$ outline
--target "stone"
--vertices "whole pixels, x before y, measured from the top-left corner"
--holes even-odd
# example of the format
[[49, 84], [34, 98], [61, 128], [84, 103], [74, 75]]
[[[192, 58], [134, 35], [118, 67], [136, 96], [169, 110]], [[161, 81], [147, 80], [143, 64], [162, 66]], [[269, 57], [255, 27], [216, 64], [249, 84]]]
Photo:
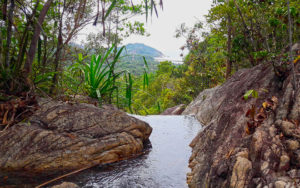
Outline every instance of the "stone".
[[284, 181], [276, 181], [275, 184], [275, 188], [285, 188], [286, 184]]
[[280, 158], [280, 161], [279, 170], [285, 170], [289, 169], [290, 163], [289, 165], [290, 161], [290, 157], [286, 155], [282, 155]]
[[285, 136], [292, 136], [295, 129], [295, 125], [292, 123], [288, 121], [282, 121], [281, 125], [281, 129], [282, 131]]
[[20, 171], [35, 174], [47, 173], [52, 174], [63, 171], [69, 171], [100, 164], [110, 163], [130, 158], [141, 154], [144, 147], [144, 142], [147, 141], [151, 133], [152, 129], [148, 124], [133, 117], [129, 116], [125, 113], [111, 106], [103, 106], [101, 109], [90, 104], [69, 104], [64, 102], [54, 101], [46, 101], [40, 100], [40, 108], [27, 122], [23, 122], [12, 126], [0, 135], [0, 170], [16, 172]]
[[289, 150], [294, 151], [295, 151], [300, 148], [300, 145], [298, 141], [294, 140], [287, 140], [286, 142]]
[[79, 188], [79, 186], [73, 183], [69, 182], [64, 182], [58, 185], [53, 186], [50, 188]]
[[245, 187], [246, 184], [247, 186], [249, 179], [249, 173], [252, 168], [252, 163], [247, 159], [242, 157], [238, 157], [236, 162], [233, 168], [233, 172], [231, 177], [230, 186], [231, 188], [240, 187]]
[[238, 157], [242, 157], [248, 159], [249, 155], [249, 153], [247, 149], [245, 150], [240, 152], [235, 155]]
[[217, 89], [218, 91], [219, 86], [213, 88], [204, 90], [204, 91], [199, 94], [196, 99], [193, 100], [186, 108], [183, 112], [182, 114], [185, 115], [191, 115], [195, 116], [202, 125], [205, 126], [213, 119], [214, 113], [222, 101], [222, 97], [218, 98], [218, 100], [213, 100], [214, 98], [213, 94], [214, 94]]
[[294, 152], [294, 157], [292, 161], [299, 169], [300, 167], [300, 150], [296, 150], [298, 151]]
[[161, 115], [181, 115], [184, 110], [185, 110], [185, 105], [183, 104], [181, 104], [167, 109], [163, 112], [162, 111]]
[[[223, 84], [214, 88], [202, 91], [187, 107], [183, 114], [194, 115], [204, 127], [193, 140], [190, 145], [192, 148], [192, 154], [189, 161], [191, 170], [189, 177], [188, 186], [193, 188], [212, 187], [229, 187], [235, 184], [239, 187], [266, 187], [270, 188], [275, 186], [275, 182], [280, 180], [279, 177], [288, 176], [284, 181], [287, 185], [295, 183], [293, 178], [287, 172], [290, 170], [300, 168], [300, 150], [297, 143], [300, 143], [300, 129], [290, 122], [290, 121], [299, 119], [300, 109], [300, 90], [294, 91], [292, 85], [292, 76], [289, 71], [281, 81], [275, 74], [271, 63], [267, 63], [263, 65], [261, 64], [250, 69], [242, 69], [237, 72]], [[243, 95], [250, 89], [254, 89], [258, 92], [259, 98], [250, 97], [245, 101]], [[269, 110], [262, 108], [262, 104], [267, 101], [271, 101], [276, 98], [275, 102]], [[254, 119], [246, 115], [253, 105], [255, 108], [255, 115]], [[244, 131], [254, 120], [256, 123], [252, 131]], [[247, 180], [238, 181], [237, 169]], [[257, 116], [261, 113], [265, 116], [259, 124]], [[295, 72], [300, 75], [300, 64], [296, 64]], [[243, 171], [240, 166], [244, 161], [247, 172]], [[248, 155], [241, 153], [235, 154], [244, 150], [248, 150]], [[253, 177], [262, 181], [254, 182]], [[296, 96], [296, 100], [293, 100], [292, 95]], [[300, 185], [298, 180], [295, 182]]]

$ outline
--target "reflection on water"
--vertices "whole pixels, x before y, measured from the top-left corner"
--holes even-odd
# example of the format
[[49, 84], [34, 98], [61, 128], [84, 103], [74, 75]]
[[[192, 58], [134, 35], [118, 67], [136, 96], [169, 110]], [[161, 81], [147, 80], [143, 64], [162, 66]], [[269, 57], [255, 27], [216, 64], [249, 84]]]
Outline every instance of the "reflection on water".
[[115, 188], [139, 188], [143, 187], [150, 188], [160, 188], [175, 187], [182, 188], [187, 187], [186, 180], [186, 174], [189, 170], [188, 165], [188, 160], [191, 154], [191, 149], [188, 145], [196, 135], [201, 127], [197, 120], [192, 117], [184, 116], [133, 116], [149, 123], [152, 127], [153, 131], [150, 137], [151, 144], [145, 154], [135, 159], [128, 160], [108, 165], [101, 166], [83, 172], [74, 176], [64, 179], [64, 181], [71, 181], [81, 186], [79, 187], [92, 188], [100, 187]]

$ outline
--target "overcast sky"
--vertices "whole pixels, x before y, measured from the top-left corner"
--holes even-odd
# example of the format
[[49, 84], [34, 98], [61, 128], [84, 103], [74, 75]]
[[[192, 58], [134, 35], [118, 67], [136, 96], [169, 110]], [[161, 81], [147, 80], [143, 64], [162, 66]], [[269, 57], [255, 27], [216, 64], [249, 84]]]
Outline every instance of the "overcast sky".
[[185, 23], [189, 26], [191, 26], [198, 20], [203, 21], [205, 20], [204, 16], [208, 13], [213, 0], [164, 0], [164, 10], [159, 12], [159, 16], [157, 19], [154, 14], [151, 21], [149, 18], [148, 23], [145, 23], [147, 32], [151, 34], [149, 37], [133, 36], [123, 41], [124, 44], [131, 43], [143, 43], [159, 50], [172, 59], [181, 59], [180, 55], [181, 51], [179, 48], [185, 44], [185, 39], [178, 39], [174, 37], [176, 28], [178, 28], [181, 23]]
[[[159, 9], [159, 15], [158, 19], [154, 14], [148, 21], [145, 25], [146, 30], [150, 35], [150, 37], [133, 35], [123, 41], [124, 46], [129, 43], [143, 43], [147, 45], [157, 49], [172, 60], [180, 60], [183, 58], [180, 57], [181, 51], [179, 48], [185, 44], [184, 38], [178, 39], [174, 37], [176, 28], [178, 28], [182, 23], [186, 23], [187, 26], [192, 26], [198, 20], [205, 21], [204, 15], [206, 15], [212, 3], [212, 0], [163, 0], [164, 6], [164, 10]], [[99, 28], [91, 26], [87, 26], [80, 34], [77, 39], [79, 41], [83, 41], [87, 35], [91, 32], [96, 32]], [[138, 18], [133, 18], [133, 22], [135, 20], [146, 22], [145, 15]]]

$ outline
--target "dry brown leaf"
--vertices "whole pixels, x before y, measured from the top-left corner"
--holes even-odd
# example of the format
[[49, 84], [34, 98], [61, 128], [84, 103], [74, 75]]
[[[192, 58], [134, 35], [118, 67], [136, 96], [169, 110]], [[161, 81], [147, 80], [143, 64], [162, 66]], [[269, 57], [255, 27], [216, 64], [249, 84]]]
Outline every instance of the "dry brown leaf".
[[70, 133], [69, 133], [66, 135], [72, 139], [75, 139], [76, 137], [76, 136]]
[[7, 120], [7, 116], [9, 111], [7, 110], [4, 115], [2, 122], [2, 124], [6, 125], [8, 123]]
[[231, 150], [226, 154], [226, 159], [229, 159], [232, 154], [233, 153], [235, 149], [233, 148], [229, 149]]

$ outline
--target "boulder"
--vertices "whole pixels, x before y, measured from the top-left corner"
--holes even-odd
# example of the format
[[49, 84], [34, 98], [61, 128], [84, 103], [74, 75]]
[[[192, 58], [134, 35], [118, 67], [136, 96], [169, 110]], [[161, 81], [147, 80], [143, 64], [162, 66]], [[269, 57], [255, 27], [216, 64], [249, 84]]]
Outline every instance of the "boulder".
[[19, 123], [9, 128], [0, 134], [0, 170], [10, 172], [19, 172], [34, 174], [38, 174], [45, 173], [50, 174], [63, 171], [69, 171], [99, 164], [103, 164], [110, 163], [136, 156], [142, 153], [144, 143], [150, 136], [152, 128], [146, 123], [128, 115], [112, 106], [105, 106], [99, 108], [89, 104], [70, 103], [54, 101], [41, 100], [39, 110], [25, 122]]
[[215, 113], [214, 113], [223, 101], [224, 97], [220, 96], [217, 98], [213, 99], [213, 95], [220, 86], [218, 86], [213, 88], [207, 89], [200, 93], [197, 97], [197, 98], [192, 101], [186, 108], [183, 112], [182, 114], [185, 115], [192, 115], [204, 126], [208, 124], [214, 117]]
[[[271, 64], [263, 64], [252, 68], [238, 71], [226, 82], [222, 85], [211, 89], [205, 90], [187, 107], [183, 114], [194, 115], [205, 127], [193, 140], [190, 145], [192, 148], [192, 154], [189, 161], [189, 166], [192, 170], [187, 176], [187, 182], [190, 187], [206, 187], [210, 188], [219, 187], [282, 187], [287, 186], [296, 187], [300, 187], [300, 181], [297, 175], [300, 174], [300, 151], [299, 147], [300, 137], [300, 129], [299, 125], [300, 119], [300, 90], [294, 91], [292, 85], [292, 78], [291, 71], [286, 70], [286, 72], [279, 74], [275, 73], [274, 68]], [[243, 96], [249, 90], [254, 90], [258, 92], [258, 99], [250, 96], [246, 101]], [[296, 75], [300, 75], [300, 66], [296, 64]]]
[[163, 113], [162, 111], [161, 115], [181, 115], [185, 108], [185, 105], [184, 104], [181, 104], [176, 106], [166, 109]]

